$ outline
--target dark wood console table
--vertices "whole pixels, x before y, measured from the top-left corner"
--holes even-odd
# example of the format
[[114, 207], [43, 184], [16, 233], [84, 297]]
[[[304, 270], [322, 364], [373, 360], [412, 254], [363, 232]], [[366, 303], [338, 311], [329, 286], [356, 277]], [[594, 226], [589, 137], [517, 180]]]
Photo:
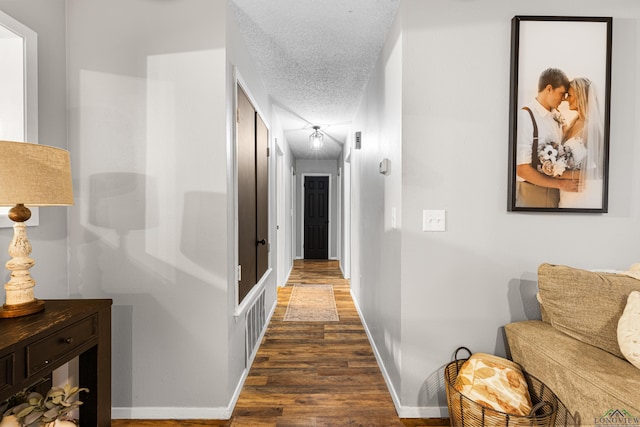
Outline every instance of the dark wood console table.
[[79, 384], [71, 384], [89, 388], [89, 393], [81, 393], [81, 399], [84, 403], [80, 410], [80, 426], [89, 427], [103, 427], [111, 425], [111, 299], [83, 300], [45, 300], [45, 311], [21, 317], [0, 319], [0, 402], [49, 375], [56, 369], [79, 355]]

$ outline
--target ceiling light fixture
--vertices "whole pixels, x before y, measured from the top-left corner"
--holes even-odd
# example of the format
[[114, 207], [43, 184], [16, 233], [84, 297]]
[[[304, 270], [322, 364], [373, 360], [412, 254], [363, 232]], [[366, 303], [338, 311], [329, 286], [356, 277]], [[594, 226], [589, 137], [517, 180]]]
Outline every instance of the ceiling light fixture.
[[311, 150], [317, 151], [323, 148], [323, 140], [324, 134], [319, 131], [320, 127], [318, 126], [313, 126], [314, 131], [313, 133], [309, 135], [310, 147]]

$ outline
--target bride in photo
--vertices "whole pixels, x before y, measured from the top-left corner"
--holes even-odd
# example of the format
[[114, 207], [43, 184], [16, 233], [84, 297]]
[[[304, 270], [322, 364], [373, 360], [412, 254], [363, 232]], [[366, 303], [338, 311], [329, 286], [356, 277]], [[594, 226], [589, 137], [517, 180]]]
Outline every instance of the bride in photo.
[[589, 79], [582, 77], [571, 80], [566, 99], [570, 110], [577, 113], [575, 119], [566, 126], [562, 143], [572, 156], [572, 170], [562, 175], [572, 174], [571, 178], [580, 179], [580, 187], [578, 192], [560, 191], [559, 208], [567, 208], [598, 209], [602, 208], [603, 192], [603, 167], [604, 163], [603, 118], [601, 114], [594, 86]]

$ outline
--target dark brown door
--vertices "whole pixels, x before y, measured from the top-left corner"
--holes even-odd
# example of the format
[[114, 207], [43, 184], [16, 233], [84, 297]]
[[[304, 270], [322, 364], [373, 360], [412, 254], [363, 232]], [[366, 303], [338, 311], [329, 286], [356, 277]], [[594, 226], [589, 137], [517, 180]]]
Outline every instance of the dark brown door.
[[238, 191], [238, 244], [240, 273], [239, 282], [239, 303], [248, 294], [268, 269], [268, 256], [269, 252], [268, 229], [268, 128], [256, 111], [249, 98], [240, 86], [238, 86], [237, 133]]
[[304, 184], [304, 259], [328, 259], [328, 239], [329, 211], [328, 207], [329, 195], [329, 178], [325, 176], [323, 177], [314, 177], [306, 176]]
[[255, 142], [256, 116], [254, 108], [243, 90], [238, 85], [237, 138], [238, 188], [238, 238], [240, 274], [239, 287], [239, 301], [243, 300], [256, 283], [257, 272], [256, 259], [256, 238], [257, 234], [256, 213], [256, 146]]
[[268, 129], [258, 114], [256, 113], [256, 180], [256, 222], [257, 228], [256, 232], [257, 250], [257, 274], [256, 279], [259, 280], [268, 269], [268, 254], [269, 250], [268, 237]]

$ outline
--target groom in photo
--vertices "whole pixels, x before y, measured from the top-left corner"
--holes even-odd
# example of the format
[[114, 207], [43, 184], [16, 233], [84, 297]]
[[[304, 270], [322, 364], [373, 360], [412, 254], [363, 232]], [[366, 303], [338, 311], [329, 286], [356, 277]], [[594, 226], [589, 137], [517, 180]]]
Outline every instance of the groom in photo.
[[575, 180], [557, 179], [538, 171], [539, 159], [538, 151], [548, 143], [554, 142], [558, 144], [562, 143], [564, 120], [557, 108], [564, 99], [569, 88], [569, 79], [562, 70], [555, 68], [548, 68], [541, 73], [538, 83], [538, 94], [533, 100], [519, 111], [517, 121], [516, 182], [516, 207], [551, 208], [557, 208], [559, 200], [559, 189], [566, 191], [578, 191], [578, 184]]

